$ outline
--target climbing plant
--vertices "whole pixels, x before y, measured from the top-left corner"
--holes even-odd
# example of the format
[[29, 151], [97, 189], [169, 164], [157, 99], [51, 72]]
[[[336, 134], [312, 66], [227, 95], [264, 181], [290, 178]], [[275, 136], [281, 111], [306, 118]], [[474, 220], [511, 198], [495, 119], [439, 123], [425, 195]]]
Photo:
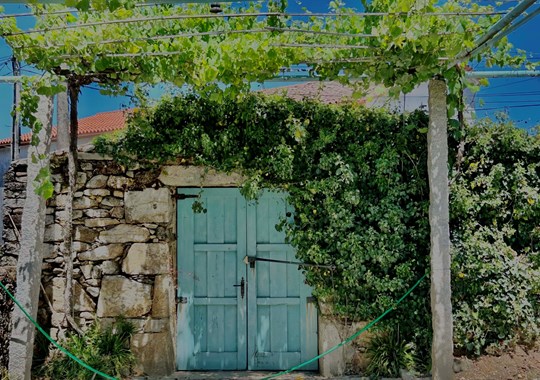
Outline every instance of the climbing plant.
[[[277, 227], [284, 229], [300, 260], [309, 263], [334, 265], [335, 269], [305, 267], [306, 277], [320, 301], [331, 303], [338, 314], [354, 320], [369, 320], [391, 306], [429, 267], [428, 186], [426, 176], [426, 116], [422, 111], [400, 116], [365, 108], [354, 103], [338, 106], [251, 95], [237, 101], [217, 102], [193, 95], [164, 100], [156, 108], [135, 113], [125, 132], [113, 137], [101, 137], [96, 142], [97, 150], [127, 165], [135, 160], [150, 167], [172, 161], [204, 165], [224, 171], [241, 171], [247, 179], [241, 190], [246, 197], [255, 199], [263, 186], [287, 193], [295, 211], [293, 222], [284, 221]], [[521, 338], [532, 339], [538, 326], [537, 277], [538, 227], [536, 221], [540, 216], [536, 191], [540, 186], [539, 171], [540, 154], [538, 140], [508, 124], [493, 126], [487, 123], [466, 129], [465, 157], [455, 161], [452, 182], [452, 218], [454, 250], [454, 309], [456, 317], [456, 346], [472, 353], [480, 353], [488, 346]], [[412, 343], [419, 361], [428, 362], [430, 342], [429, 288], [423, 283], [403, 304], [385, 318], [384, 326], [400, 328], [402, 339]], [[514, 172], [508, 176], [500, 176], [502, 166]], [[530, 239], [518, 239], [518, 230]], [[450, 140], [455, 149], [459, 142]]]
[[503, 118], [497, 123], [483, 121], [466, 132], [464, 160], [455, 166], [451, 196], [453, 243], [453, 294], [455, 302], [456, 348], [479, 354], [486, 348], [495, 353], [502, 347], [507, 347], [520, 341], [530, 342], [538, 336], [539, 319], [538, 309], [539, 279], [540, 219], [539, 193], [540, 185], [540, 138], [513, 127], [509, 121]]
[[[292, 17], [287, 12], [287, 0], [269, 0], [264, 8], [260, 2], [247, 2], [225, 7], [223, 14], [211, 15], [207, 4], [169, 5], [138, 5], [131, 1], [67, 1], [63, 5], [33, 5], [32, 9], [37, 16], [34, 30], [20, 31], [13, 17], [0, 18], [0, 31], [19, 59], [42, 70], [68, 76], [83, 76], [106, 87], [122, 88], [124, 82], [149, 83], [170, 82], [180, 86], [186, 84], [206, 93], [216, 94], [218, 81], [227, 85], [225, 92], [236, 92], [249, 89], [249, 83], [275, 77], [282, 68], [298, 63], [308, 63], [320, 77], [333, 78], [342, 73], [342, 81], [365, 79], [354, 83], [382, 83], [394, 93], [410, 91], [416, 85], [438, 75], [449, 79], [452, 94], [459, 94], [461, 72], [455, 58], [464, 49], [473, 49], [476, 39], [501, 17], [490, 7], [464, 1], [448, 1], [442, 4], [436, 1], [376, 0], [364, 5], [367, 16], [345, 7], [340, 1], [332, 1], [327, 16]], [[524, 64], [524, 58], [508, 55], [511, 46], [505, 38], [492, 46], [465, 58], [470, 59], [485, 59], [488, 64]]]

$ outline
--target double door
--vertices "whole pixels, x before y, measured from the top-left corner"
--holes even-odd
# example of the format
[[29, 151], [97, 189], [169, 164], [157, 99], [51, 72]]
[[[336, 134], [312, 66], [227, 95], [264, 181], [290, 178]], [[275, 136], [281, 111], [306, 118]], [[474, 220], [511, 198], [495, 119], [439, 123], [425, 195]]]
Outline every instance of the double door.
[[[297, 261], [292, 247], [285, 243], [284, 234], [275, 228], [282, 218], [290, 216], [291, 211], [285, 200], [285, 194], [267, 192], [256, 202], [247, 202], [236, 188], [208, 188], [203, 191], [201, 200], [206, 212], [195, 213], [192, 206], [200, 189], [178, 189], [181, 196], [177, 204], [178, 220], [178, 305], [177, 366], [179, 370], [282, 370], [301, 363], [317, 355], [317, 311], [312, 301], [310, 288], [304, 283], [304, 277], [297, 265], [286, 263]], [[317, 370], [316, 362], [303, 369]]]

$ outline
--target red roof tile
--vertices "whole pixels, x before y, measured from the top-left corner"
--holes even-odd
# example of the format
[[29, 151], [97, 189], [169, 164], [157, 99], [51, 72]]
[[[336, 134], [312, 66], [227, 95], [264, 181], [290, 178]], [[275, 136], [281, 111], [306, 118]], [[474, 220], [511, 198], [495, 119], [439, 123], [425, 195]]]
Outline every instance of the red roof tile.
[[[126, 115], [133, 111], [130, 110], [115, 110], [117, 111], [104, 112], [88, 117], [79, 120], [78, 131], [78, 136], [91, 136], [121, 129], [125, 126]], [[31, 133], [26, 133], [21, 135], [21, 145], [26, 145], [30, 143]], [[8, 138], [0, 140], [0, 146], [11, 145], [11, 138]], [[52, 132], [52, 139], [55, 140], [57, 135], [57, 131], [56, 127], [53, 127]]]
[[[336, 82], [306, 82], [300, 84], [261, 90], [262, 93], [269, 94], [282, 94], [295, 100], [314, 99], [329, 104], [340, 103], [352, 99], [353, 89]], [[360, 103], [364, 103], [361, 99]]]

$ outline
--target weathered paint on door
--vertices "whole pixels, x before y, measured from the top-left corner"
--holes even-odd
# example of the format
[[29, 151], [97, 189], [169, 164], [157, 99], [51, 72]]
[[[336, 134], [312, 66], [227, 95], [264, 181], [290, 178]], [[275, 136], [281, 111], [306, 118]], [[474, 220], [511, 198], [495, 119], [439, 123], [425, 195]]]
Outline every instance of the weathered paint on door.
[[[296, 261], [293, 248], [284, 242], [284, 235], [274, 227], [288, 211], [284, 195], [267, 192], [256, 202], [246, 202], [237, 189], [204, 189], [201, 200], [207, 213], [193, 213], [192, 206], [195, 199], [189, 198], [178, 201], [178, 294], [180, 302], [178, 308], [177, 365], [179, 370], [275, 370], [288, 368], [317, 355], [317, 317], [315, 305], [309, 302], [311, 293], [296, 265], [258, 261], [252, 266], [246, 264], [246, 256], [288, 261]], [[196, 195], [200, 189], [178, 189], [181, 194]], [[308, 369], [317, 370], [317, 363], [313, 363]]]

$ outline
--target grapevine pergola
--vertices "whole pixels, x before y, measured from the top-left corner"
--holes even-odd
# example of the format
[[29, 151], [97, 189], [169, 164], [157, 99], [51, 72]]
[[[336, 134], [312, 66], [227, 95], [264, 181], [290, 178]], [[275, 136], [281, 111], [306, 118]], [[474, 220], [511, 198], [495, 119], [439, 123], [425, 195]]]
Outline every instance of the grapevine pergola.
[[[249, 89], [250, 83], [263, 81], [277, 76], [282, 68], [297, 64], [307, 64], [320, 79], [337, 79], [361, 90], [374, 82], [384, 84], [392, 95], [410, 91], [419, 84], [430, 80], [430, 129], [429, 133], [430, 213], [432, 244], [432, 307], [434, 332], [433, 349], [433, 379], [452, 379], [452, 321], [450, 299], [447, 150], [446, 137], [447, 113], [460, 108], [460, 92], [467, 84], [464, 78], [464, 66], [467, 61], [483, 59], [489, 65], [521, 65], [525, 63], [522, 56], [511, 56], [506, 34], [538, 13], [537, 9], [528, 17], [523, 15], [535, 0], [523, 0], [512, 10], [503, 13], [467, 0], [450, 0], [443, 4], [433, 0], [372, 0], [361, 13], [347, 8], [339, 1], [332, 1], [328, 13], [288, 13], [286, 0], [270, 0], [264, 5], [253, 3], [225, 6], [222, 13], [210, 13], [207, 0], [186, 4], [136, 4], [129, 0], [67, 0], [62, 5], [33, 5], [29, 13], [14, 15], [0, 15], [0, 33], [11, 47], [16, 57], [46, 73], [49, 85], [40, 83], [41, 93], [51, 94], [59, 89], [52, 84], [66, 82], [71, 98], [71, 150], [70, 167], [75, 168], [77, 125], [76, 105], [80, 88], [94, 82], [111, 91], [121, 91], [125, 83], [152, 84], [167, 82], [179, 86], [187, 85], [204, 95], [219, 99], [224, 96], [238, 96]], [[16, 19], [29, 16], [36, 17], [36, 26], [28, 31], [17, 28]], [[27, 303], [35, 316], [37, 299]], [[511, 24], [519, 16], [524, 16], [517, 23]], [[70, 241], [70, 229], [65, 236]]]

